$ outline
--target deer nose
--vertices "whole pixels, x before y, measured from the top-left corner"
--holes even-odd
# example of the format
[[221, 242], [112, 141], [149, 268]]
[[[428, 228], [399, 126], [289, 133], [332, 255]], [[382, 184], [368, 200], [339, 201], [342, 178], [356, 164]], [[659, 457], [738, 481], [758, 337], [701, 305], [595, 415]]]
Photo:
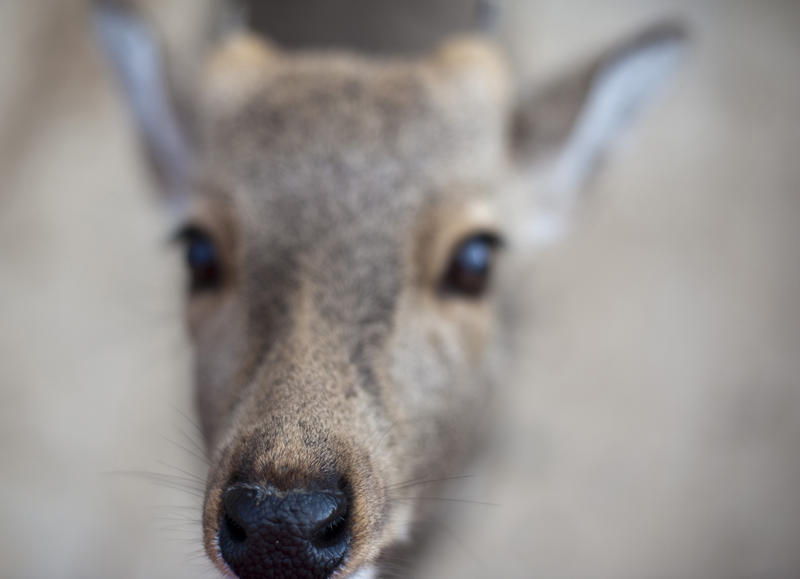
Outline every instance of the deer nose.
[[268, 578], [281, 579], [285, 578], [324, 579], [330, 577], [345, 557], [350, 541], [348, 522], [348, 498], [341, 490], [319, 490], [297, 489], [282, 492], [274, 488], [248, 484], [236, 484], [225, 490], [222, 497], [223, 515], [218, 537], [221, 555], [232, 571], [242, 579]]

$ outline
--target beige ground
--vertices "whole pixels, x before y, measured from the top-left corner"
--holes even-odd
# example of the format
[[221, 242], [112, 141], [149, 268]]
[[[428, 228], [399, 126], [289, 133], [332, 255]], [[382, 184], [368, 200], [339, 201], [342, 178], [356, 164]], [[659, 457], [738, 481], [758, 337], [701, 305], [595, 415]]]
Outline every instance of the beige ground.
[[[624, 142], [599, 179], [580, 228], [568, 243], [542, 256], [529, 281], [535, 331], [516, 382], [507, 386], [504, 427], [484, 473], [453, 494], [500, 503], [498, 507], [464, 506], [422, 577], [669, 578], [790, 578], [800, 576], [800, 270], [800, 4], [791, 2], [519, 1], [507, 10], [501, 25], [525, 78], [536, 78], [662, 13], [685, 13], [694, 26], [695, 43], [683, 73]], [[187, 355], [179, 321], [177, 258], [161, 246], [166, 232], [137, 163], [136, 148], [119, 101], [87, 33], [80, 1], [42, 2], [11, 0], [0, 3], [0, 374], [0, 577], [198, 577], [206, 569], [193, 523], [197, 498], [117, 471], [203, 472], [192, 451], [193, 428], [177, 409], [188, 410]], [[177, 44], [191, 47], [192, 13], [176, 0], [160, 10]]]

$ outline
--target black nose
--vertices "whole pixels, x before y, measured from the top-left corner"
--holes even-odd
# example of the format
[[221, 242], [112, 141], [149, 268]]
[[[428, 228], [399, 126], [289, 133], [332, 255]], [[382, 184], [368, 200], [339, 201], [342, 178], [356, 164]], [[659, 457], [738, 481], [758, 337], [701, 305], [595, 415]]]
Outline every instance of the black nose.
[[222, 494], [223, 514], [219, 534], [219, 545], [222, 556], [228, 565], [241, 579], [274, 578], [327, 579], [341, 563], [350, 543], [347, 496], [341, 490], [316, 490], [298, 489], [283, 491], [257, 485], [239, 484], [230, 487]]

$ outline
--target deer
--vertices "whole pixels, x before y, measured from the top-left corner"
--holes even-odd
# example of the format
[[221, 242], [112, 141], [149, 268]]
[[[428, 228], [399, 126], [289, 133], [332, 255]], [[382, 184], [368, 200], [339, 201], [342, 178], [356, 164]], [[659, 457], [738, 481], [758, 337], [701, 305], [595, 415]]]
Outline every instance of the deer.
[[179, 229], [187, 270], [185, 318], [194, 351], [196, 403], [210, 462], [202, 511], [204, 551], [222, 575], [243, 578], [380, 578], [387, 553], [415, 533], [428, 512], [420, 490], [433, 481], [447, 481], [472, 460], [488, 428], [486, 407], [507, 376], [508, 355], [502, 305], [522, 293], [508, 267], [528, 261], [511, 255], [531, 254], [563, 237], [570, 229], [584, 192], [600, 161], [678, 64], [687, 40], [682, 23], [660, 20], [542, 87], [515, 87], [505, 57], [492, 41], [479, 35], [454, 36], [424, 56], [378, 56], [341, 50], [286, 50], [246, 30], [229, 34], [210, 53], [191, 91], [190, 115], [178, 107], [158, 39], [151, 25], [129, 4], [105, 1], [94, 6], [95, 24], [124, 92], [168, 213]]

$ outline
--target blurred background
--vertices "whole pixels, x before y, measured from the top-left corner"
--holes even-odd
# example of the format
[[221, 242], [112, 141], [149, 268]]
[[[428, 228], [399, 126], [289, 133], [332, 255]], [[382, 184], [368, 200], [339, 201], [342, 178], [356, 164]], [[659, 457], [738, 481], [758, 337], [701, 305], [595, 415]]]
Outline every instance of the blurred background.
[[[456, 512], [418, 577], [603, 578], [800, 578], [800, 88], [800, 2], [787, 1], [509, 0], [498, 3], [494, 33], [511, 58], [520, 83], [538, 82], [660, 16], [680, 15], [691, 25], [693, 41], [682, 69], [621, 143], [594, 184], [580, 224], [567, 242], [542, 254], [522, 286], [530, 295], [529, 321], [535, 328], [513, 380], [501, 394], [503, 417], [492, 451], [461, 494], [499, 506], [463, 505]], [[190, 358], [181, 321], [181, 258], [167, 244], [168, 227], [155, 198], [124, 104], [92, 36], [85, 1], [0, 1], [0, 454], [0, 577], [213, 577], [199, 543], [199, 499], [192, 476], [204, 473], [198, 437], [191, 415]], [[330, 43], [359, 31], [357, 45], [382, 51], [419, 49], [471, 22], [460, 1], [375, 2], [376, 12], [358, 16], [338, 11], [307, 21], [283, 4], [284, 42], [303, 44], [303, 29]], [[223, 14], [210, 0], [148, 0], [143, 3], [165, 36], [176, 76], [189, 75]], [[252, 15], [253, 22], [279, 21], [269, 7]], [[392, 33], [372, 34], [390, 21]]]

